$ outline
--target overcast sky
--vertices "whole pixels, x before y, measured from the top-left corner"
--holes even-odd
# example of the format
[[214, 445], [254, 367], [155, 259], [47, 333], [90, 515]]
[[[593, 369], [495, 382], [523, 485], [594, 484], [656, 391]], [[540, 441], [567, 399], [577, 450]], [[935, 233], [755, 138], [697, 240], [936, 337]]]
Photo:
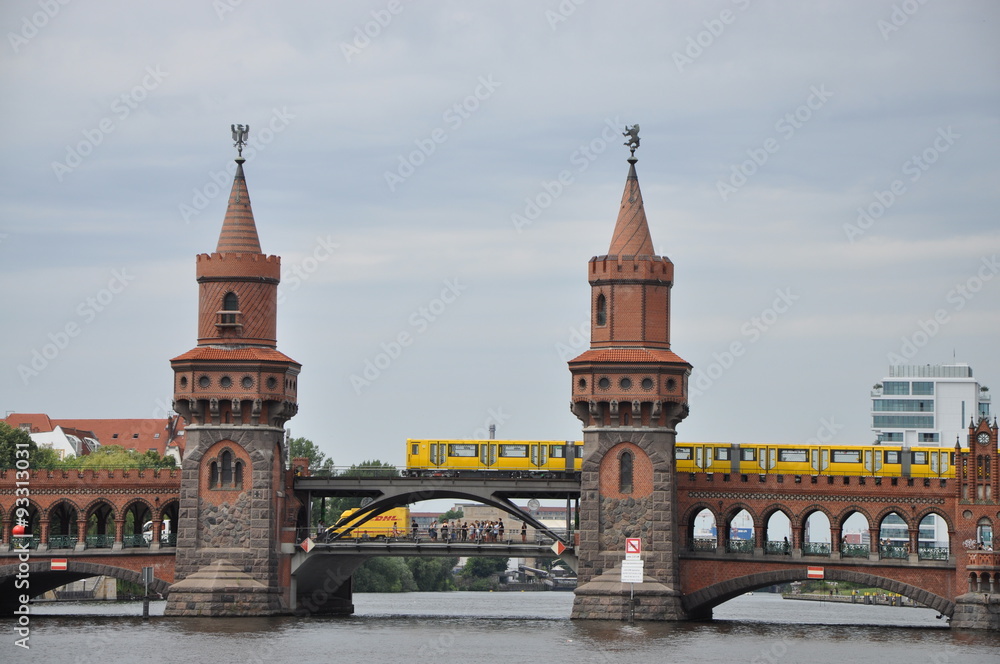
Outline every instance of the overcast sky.
[[637, 169], [654, 245], [674, 262], [673, 350], [695, 366], [690, 416], [678, 426], [680, 440], [743, 442], [870, 442], [870, 389], [896, 357], [916, 364], [968, 362], [981, 383], [1000, 388], [1000, 229], [997, 222], [1000, 139], [1000, 5], [994, 2], [842, 1], [536, 2], [75, 2], [8, 0], [1, 5], [0, 287], [5, 301], [0, 349], [0, 408], [61, 418], [162, 417], [172, 394], [169, 360], [196, 345], [195, 255], [215, 249], [232, 180], [232, 122], [251, 125], [246, 176], [263, 251], [283, 257], [277, 347], [303, 365], [292, 435], [310, 437], [340, 466], [371, 458], [402, 464], [406, 437], [483, 438], [493, 421], [501, 438], [581, 439], [581, 425], [571, 414], [568, 360], [584, 349], [589, 328], [588, 259], [607, 252], [627, 171], [624, 125], [641, 124]]

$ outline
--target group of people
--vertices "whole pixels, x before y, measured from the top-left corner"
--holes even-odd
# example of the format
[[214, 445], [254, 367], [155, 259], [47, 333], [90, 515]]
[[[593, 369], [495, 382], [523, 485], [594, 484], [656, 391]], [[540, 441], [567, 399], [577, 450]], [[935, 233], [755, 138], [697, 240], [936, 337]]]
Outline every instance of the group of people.
[[[445, 542], [474, 542], [497, 543], [504, 542], [507, 532], [502, 518], [495, 521], [486, 521], [460, 522], [453, 520], [440, 523], [431, 523], [428, 527], [428, 535], [432, 542], [440, 541]], [[527, 528], [526, 524], [522, 523], [520, 535], [522, 543], [526, 540]], [[418, 531], [418, 526], [415, 519], [410, 528], [415, 535]]]

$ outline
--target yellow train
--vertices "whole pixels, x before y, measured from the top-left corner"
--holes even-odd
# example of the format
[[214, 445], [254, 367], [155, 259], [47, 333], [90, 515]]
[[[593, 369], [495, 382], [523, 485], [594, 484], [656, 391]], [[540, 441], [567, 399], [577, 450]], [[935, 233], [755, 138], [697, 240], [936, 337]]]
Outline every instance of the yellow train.
[[934, 478], [954, 477], [954, 449], [934, 447], [918, 447], [908, 448], [896, 445], [826, 445], [693, 443], [679, 442], [674, 446], [677, 472], [703, 472], [741, 474], [831, 475]]
[[449, 440], [407, 439], [406, 475], [413, 477], [454, 477], [475, 476], [484, 477], [576, 477], [581, 467], [582, 457], [582, 443], [571, 441], [504, 440]]
[[[897, 445], [840, 445], [704, 443], [679, 442], [674, 446], [677, 472], [698, 473], [830, 475], [935, 478], [955, 477], [954, 449], [935, 447], [905, 447]], [[473, 476], [496, 477], [576, 477], [581, 468], [583, 444], [577, 441], [492, 440], [449, 440], [407, 439], [406, 475], [413, 477], [450, 477]]]

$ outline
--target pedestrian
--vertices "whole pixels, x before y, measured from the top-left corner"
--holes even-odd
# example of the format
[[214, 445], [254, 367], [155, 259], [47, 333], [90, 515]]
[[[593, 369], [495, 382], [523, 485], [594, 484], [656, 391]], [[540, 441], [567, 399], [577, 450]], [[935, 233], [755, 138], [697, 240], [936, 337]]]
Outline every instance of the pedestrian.
[[522, 543], [526, 543], [527, 527], [526, 522], [522, 520], [521, 533], [521, 539]]
[[468, 531], [469, 527], [467, 522], [463, 522], [461, 529], [461, 540], [463, 543], [467, 541]]
[[418, 524], [415, 518], [411, 522], [411, 535], [415, 542], [418, 540]]
[[446, 521], [441, 524], [440, 530], [441, 534], [441, 539], [444, 543], [448, 541], [448, 522]]

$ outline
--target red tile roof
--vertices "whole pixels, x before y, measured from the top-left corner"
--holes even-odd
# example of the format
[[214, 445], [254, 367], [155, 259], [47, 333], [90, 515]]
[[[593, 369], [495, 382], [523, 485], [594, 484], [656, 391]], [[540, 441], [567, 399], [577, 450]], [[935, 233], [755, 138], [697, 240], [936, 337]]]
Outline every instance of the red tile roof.
[[588, 350], [569, 362], [572, 363], [585, 362], [600, 363], [660, 363], [667, 362], [684, 364], [690, 366], [686, 361], [671, 351], [667, 350], [640, 348], [618, 348], [596, 349]]
[[272, 348], [258, 347], [247, 347], [235, 349], [228, 349], [210, 346], [200, 346], [172, 359], [171, 362], [186, 360], [245, 360], [272, 361], [298, 363], [282, 353]]
[[644, 209], [642, 197], [635, 169], [634, 162], [630, 159], [630, 167], [613, 236], [608, 254], [612, 256], [651, 256], [655, 254]]
[[[15, 413], [8, 416], [4, 421], [9, 425], [16, 428], [24, 424], [31, 424], [31, 433], [51, 432], [58, 426], [66, 430], [74, 429], [83, 432], [91, 433], [103, 445], [119, 445], [127, 449], [135, 449], [141, 452], [154, 449], [162, 456], [166, 454], [168, 442], [178, 446], [183, 457], [184, 437], [180, 435], [184, 428], [184, 422], [180, 417], [139, 419], [50, 419], [46, 414], [21, 414]], [[177, 430], [173, 432], [167, 427], [171, 425]]]
[[230, 252], [260, 254], [261, 249], [249, 197], [241, 160], [237, 160], [238, 165], [225, 216], [222, 229], [216, 251], [220, 253]]

